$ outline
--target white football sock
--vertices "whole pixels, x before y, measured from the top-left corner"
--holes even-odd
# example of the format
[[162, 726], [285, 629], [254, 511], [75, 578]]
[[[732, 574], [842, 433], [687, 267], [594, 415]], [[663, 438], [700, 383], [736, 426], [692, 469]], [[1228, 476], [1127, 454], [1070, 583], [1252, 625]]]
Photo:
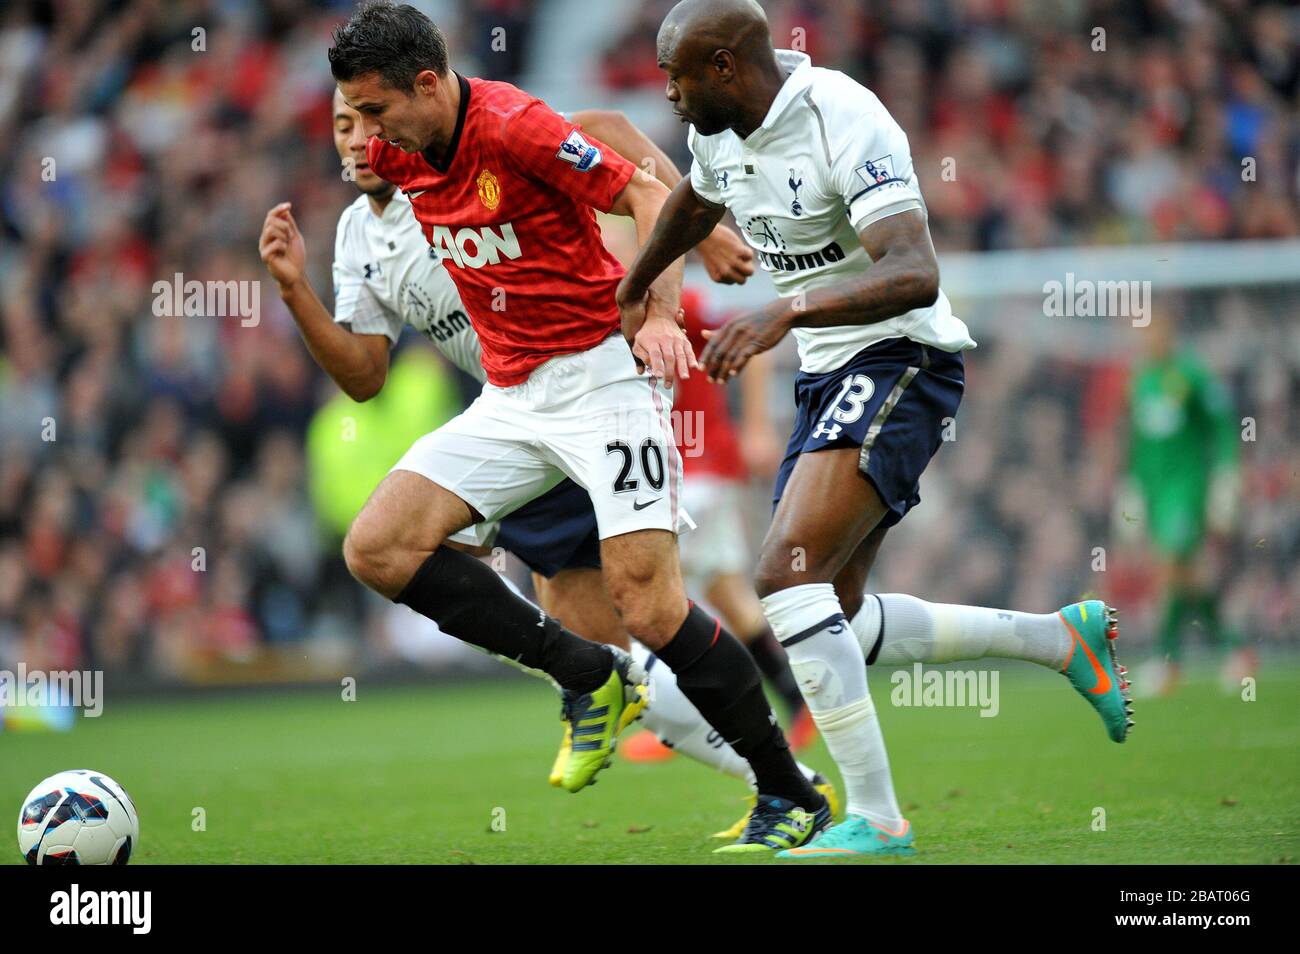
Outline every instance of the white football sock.
[[1058, 614], [1039, 614], [961, 605], [930, 603], [906, 594], [868, 594], [851, 624], [865, 655], [870, 653], [883, 629], [883, 640], [875, 662], [889, 665], [916, 662], [942, 662], [977, 659], [989, 656], [1026, 660], [1061, 671], [1072, 643], [1072, 636]]
[[[675, 673], [637, 641], [632, 642], [632, 656], [647, 670], [650, 700], [640, 721], [664, 743], [676, 751], [723, 773], [744, 780], [753, 788], [755, 780], [749, 765], [704, 719], [696, 708], [679, 689]], [[802, 763], [797, 763], [804, 776], [811, 780], [816, 772]]]
[[830, 582], [791, 587], [762, 599], [763, 610], [775, 634], [785, 648], [793, 672], [815, 722], [845, 781], [847, 811], [897, 830], [903, 820], [892, 786], [888, 760], [875, 708], [868, 690], [864, 653], [844, 614]]

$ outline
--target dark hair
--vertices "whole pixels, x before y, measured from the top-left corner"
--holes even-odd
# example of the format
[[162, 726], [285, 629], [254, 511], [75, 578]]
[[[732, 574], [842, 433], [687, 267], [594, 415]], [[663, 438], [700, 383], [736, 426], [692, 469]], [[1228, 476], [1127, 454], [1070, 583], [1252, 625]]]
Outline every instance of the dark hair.
[[416, 75], [425, 70], [431, 70], [444, 77], [448, 70], [447, 47], [441, 31], [427, 16], [408, 4], [396, 5], [386, 0], [372, 0], [361, 5], [347, 22], [336, 27], [333, 36], [334, 44], [327, 53], [335, 81], [349, 81], [370, 73], [377, 73], [386, 86], [406, 91], [412, 90]]

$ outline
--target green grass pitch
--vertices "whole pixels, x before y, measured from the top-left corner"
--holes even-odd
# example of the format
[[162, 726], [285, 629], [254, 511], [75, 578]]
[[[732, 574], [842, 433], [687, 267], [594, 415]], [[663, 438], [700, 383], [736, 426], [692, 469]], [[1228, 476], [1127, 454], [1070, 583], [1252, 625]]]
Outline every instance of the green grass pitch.
[[[520, 676], [499, 682], [394, 689], [359, 685], [356, 702], [342, 702], [338, 689], [108, 704], [100, 720], [82, 720], [71, 734], [0, 734], [0, 807], [15, 824], [23, 796], [38, 780], [60, 769], [91, 768], [111, 774], [130, 791], [142, 815], [142, 844], [132, 863], [779, 863], [768, 859], [713, 857], [707, 834], [731, 823], [743, 810], [744, 786], [678, 756], [666, 764], [634, 765], [621, 759], [577, 796], [546, 786], [546, 775], [559, 737], [558, 702], [549, 687]], [[1288, 863], [1300, 858], [1300, 670], [1266, 668], [1258, 683], [1258, 702], [1222, 695], [1208, 675], [1168, 700], [1138, 702], [1135, 733], [1125, 745], [1109, 743], [1095, 714], [1058, 676], [1012, 665], [1002, 674], [1000, 714], [982, 719], [976, 709], [894, 708], [886, 671], [873, 675], [873, 691], [882, 719], [899, 797], [917, 833], [917, 856], [873, 863]], [[824, 771], [832, 764], [820, 743], [803, 758]], [[205, 812], [206, 831], [193, 831], [194, 809]], [[0, 858], [21, 864], [15, 839]], [[1104, 810], [1105, 830], [1094, 830], [1099, 809]]]

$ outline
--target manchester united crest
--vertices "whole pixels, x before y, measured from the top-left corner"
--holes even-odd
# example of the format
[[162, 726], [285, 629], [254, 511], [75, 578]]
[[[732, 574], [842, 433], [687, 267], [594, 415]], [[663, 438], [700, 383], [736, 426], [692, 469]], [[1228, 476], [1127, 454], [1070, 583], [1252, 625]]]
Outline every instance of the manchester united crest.
[[479, 175], [476, 182], [478, 196], [484, 205], [489, 211], [493, 211], [499, 206], [501, 198], [501, 189], [499, 181], [495, 175], [485, 168]]

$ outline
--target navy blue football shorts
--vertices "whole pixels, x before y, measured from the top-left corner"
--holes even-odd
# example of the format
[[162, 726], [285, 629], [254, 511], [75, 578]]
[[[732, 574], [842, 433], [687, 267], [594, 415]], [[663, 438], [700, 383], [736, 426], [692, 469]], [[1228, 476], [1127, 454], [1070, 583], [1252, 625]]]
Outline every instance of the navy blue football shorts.
[[526, 504], [502, 519], [494, 544], [514, 554], [532, 570], [549, 579], [563, 569], [600, 567], [600, 543], [595, 512], [587, 491], [566, 477], [551, 490]]
[[893, 526], [920, 501], [919, 479], [955, 417], [964, 389], [964, 364], [961, 352], [951, 353], [904, 338], [893, 338], [868, 346], [835, 371], [813, 374], [800, 372], [795, 380], [796, 414], [794, 429], [776, 480], [773, 507], [777, 505], [800, 454], [838, 447], [860, 447], [860, 469], [871, 480], [888, 509], [879, 526]]

